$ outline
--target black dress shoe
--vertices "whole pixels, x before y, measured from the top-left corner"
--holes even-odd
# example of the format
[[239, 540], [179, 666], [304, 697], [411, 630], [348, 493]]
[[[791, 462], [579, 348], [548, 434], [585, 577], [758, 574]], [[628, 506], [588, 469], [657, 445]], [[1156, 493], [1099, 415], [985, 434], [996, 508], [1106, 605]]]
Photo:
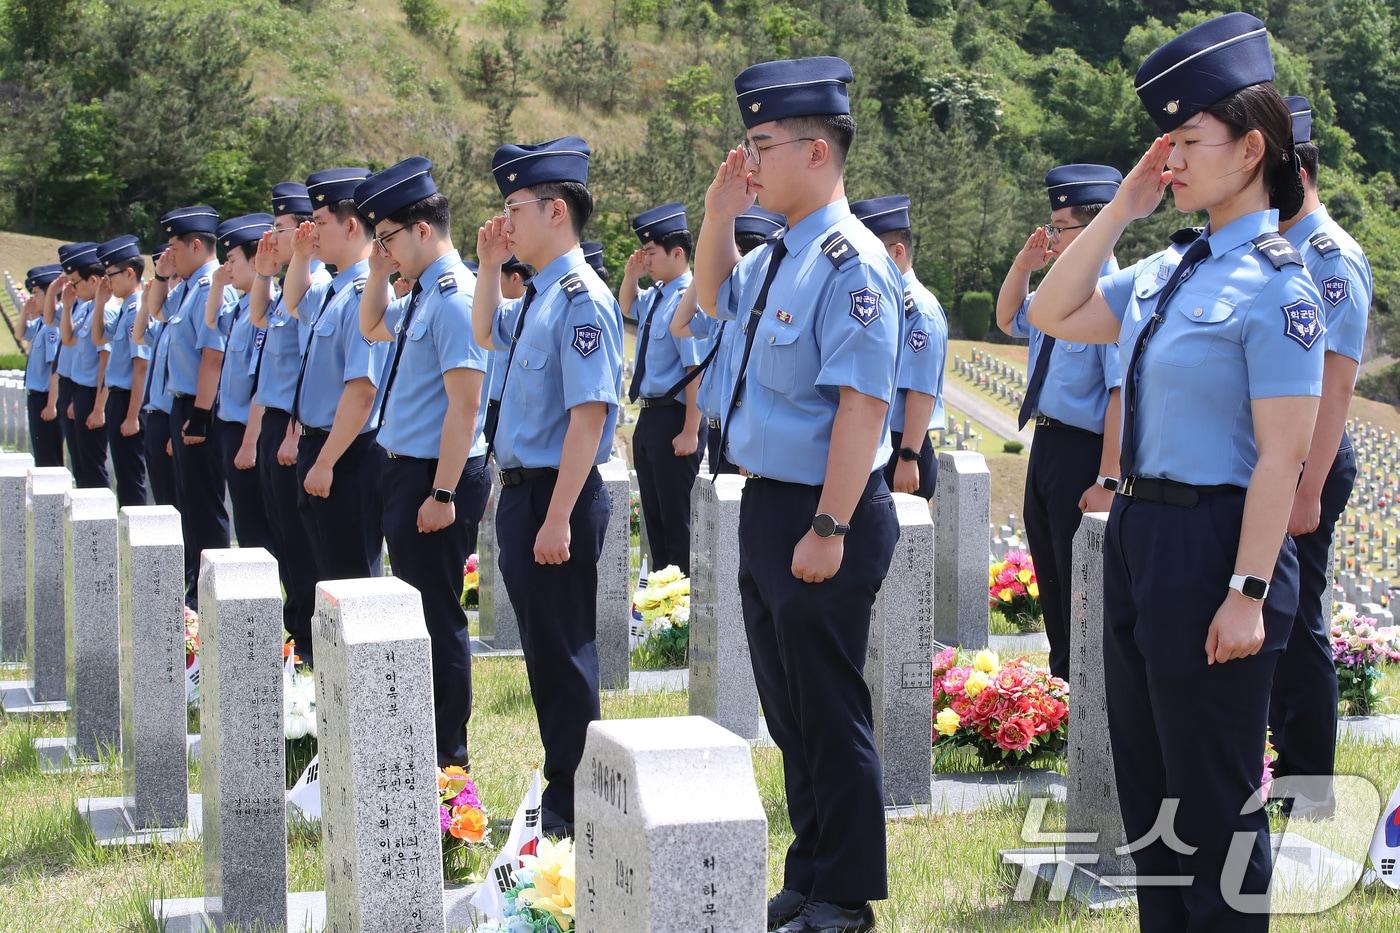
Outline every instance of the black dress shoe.
[[784, 888], [767, 903], [767, 930], [772, 931], [780, 927], [797, 916], [806, 901], [806, 895], [791, 889]]
[[803, 905], [798, 915], [778, 929], [775, 933], [868, 933], [875, 929], [875, 915], [869, 903], [857, 909], [847, 909], [835, 904], [809, 901]]
[[546, 808], [541, 811], [541, 831], [544, 836], [554, 838], [572, 838], [574, 834], [574, 823], [566, 820], [560, 815]]

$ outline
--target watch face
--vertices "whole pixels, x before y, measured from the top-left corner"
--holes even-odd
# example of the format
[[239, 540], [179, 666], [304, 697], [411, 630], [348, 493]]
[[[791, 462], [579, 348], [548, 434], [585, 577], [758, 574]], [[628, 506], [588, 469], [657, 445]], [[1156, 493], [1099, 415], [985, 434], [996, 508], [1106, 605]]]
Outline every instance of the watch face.
[[815, 516], [812, 522], [812, 528], [817, 535], [823, 537], [829, 537], [834, 533], [836, 524], [835, 519], [831, 516], [823, 513]]
[[1249, 598], [1257, 600], [1264, 598], [1267, 592], [1268, 586], [1266, 581], [1256, 577], [1246, 577], [1243, 583], [1241, 590], [1242, 594]]

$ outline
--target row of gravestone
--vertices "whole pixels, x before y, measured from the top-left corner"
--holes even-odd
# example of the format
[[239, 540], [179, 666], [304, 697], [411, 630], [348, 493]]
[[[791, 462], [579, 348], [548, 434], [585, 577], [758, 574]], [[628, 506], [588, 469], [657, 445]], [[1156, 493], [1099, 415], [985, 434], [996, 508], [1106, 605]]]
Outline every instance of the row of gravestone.
[[0, 447], [15, 449], [27, 449], [29, 445], [29, 435], [26, 392], [23, 371], [0, 371]]

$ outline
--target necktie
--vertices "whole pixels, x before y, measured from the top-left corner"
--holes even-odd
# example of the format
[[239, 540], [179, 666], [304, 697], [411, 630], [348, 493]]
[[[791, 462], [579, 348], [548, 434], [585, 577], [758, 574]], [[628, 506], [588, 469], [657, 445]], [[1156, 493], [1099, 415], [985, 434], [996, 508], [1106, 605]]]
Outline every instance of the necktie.
[[322, 304], [312, 324], [312, 334], [308, 337], [307, 344], [302, 356], [298, 377], [294, 392], [292, 419], [300, 424], [299, 410], [301, 391], [307, 369], [315, 328], [324, 314], [335, 293], [335, 287], [329, 286]]
[[1210, 251], [1207, 237], [1201, 237], [1192, 243], [1160, 293], [1152, 315], [1139, 333], [1125, 375], [1123, 389], [1123, 429], [1120, 447], [1120, 481], [1133, 474], [1136, 451], [1136, 421], [1138, 364], [1148, 341], [1163, 321], [1169, 300], [1180, 282], [1191, 269], [1208, 255]]
[[166, 328], [163, 324], [157, 334], [156, 341], [152, 351], [152, 357], [151, 362], [147, 369], [143, 394], [142, 409], [149, 407], [152, 390], [155, 360], [158, 356], [161, 343], [165, 336]]
[[[526, 314], [537, 293], [535, 284], [529, 283], [525, 292], [513, 333], [506, 364], [507, 369], [502, 381], [501, 402], [501, 408], [503, 412], [505, 397], [505, 390], [509, 380], [510, 369], [523, 328]], [[499, 416], [491, 435], [488, 439], [488, 447], [486, 458], [489, 463], [494, 453], [494, 439], [499, 429], [500, 421]]]
[[378, 426], [382, 427], [390, 396], [396, 377], [397, 372], [414, 314], [422, 293], [421, 283], [415, 282], [408, 307], [396, 338], [397, 345], [392, 363], [385, 384], [385, 388], [379, 412]]
[[629, 388], [628, 397], [630, 402], [636, 402], [639, 396], [641, 387], [645, 372], [646, 356], [649, 343], [651, 324], [661, 297], [658, 292], [651, 304], [646, 320], [641, 326], [640, 339], [638, 345], [635, 368]]
[[1018, 416], [1018, 428], [1024, 428], [1037, 407], [1043, 386], [1048, 373], [1050, 357], [1057, 340], [1048, 334], [1044, 334], [1035, 366], [1028, 384]]
[[759, 321], [764, 313], [770, 289], [780, 264], [787, 254], [785, 239], [773, 239], [767, 270], [760, 290], [746, 323], [744, 349], [736, 377], [735, 388], [722, 423], [719, 450], [722, 456], [726, 454], [728, 437], [733, 419], [733, 415], [746, 381], [746, 370]]
[[714, 344], [699, 365], [694, 367], [665, 393], [665, 397], [674, 397], [696, 379], [701, 378], [713, 361], [719, 351], [724, 325], [729, 322], [720, 322], [720, 327], [715, 336]]

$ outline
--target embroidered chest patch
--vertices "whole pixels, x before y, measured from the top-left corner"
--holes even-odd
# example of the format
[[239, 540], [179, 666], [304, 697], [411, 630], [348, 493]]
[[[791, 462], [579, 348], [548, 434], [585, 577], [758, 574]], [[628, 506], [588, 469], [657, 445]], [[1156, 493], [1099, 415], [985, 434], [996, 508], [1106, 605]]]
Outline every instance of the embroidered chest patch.
[[254, 344], [256, 349], [261, 350], [264, 345], [266, 337], [266, 330], [255, 330], [255, 335]]
[[1349, 285], [1348, 280], [1339, 276], [1333, 276], [1321, 281], [1321, 288], [1322, 296], [1330, 305], [1335, 306], [1347, 298], [1349, 294]]
[[1285, 335], [1296, 342], [1306, 350], [1310, 350], [1323, 332], [1318, 307], [1307, 299], [1300, 299], [1292, 303], [1281, 307], [1285, 318]]
[[850, 315], [858, 321], [863, 327], [867, 327], [878, 319], [880, 315], [880, 296], [872, 289], [867, 286], [850, 293], [851, 308]]
[[915, 329], [910, 332], [908, 340], [909, 347], [916, 353], [925, 349], [928, 344], [928, 333], [921, 329]]
[[601, 332], [597, 326], [591, 324], [575, 325], [572, 346], [581, 356], [587, 358], [599, 349]]
[[775, 312], [776, 318], [782, 323], [787, 324], [791, 323], [793, 319], [791, 314], [788, 312], [780, 309]]

